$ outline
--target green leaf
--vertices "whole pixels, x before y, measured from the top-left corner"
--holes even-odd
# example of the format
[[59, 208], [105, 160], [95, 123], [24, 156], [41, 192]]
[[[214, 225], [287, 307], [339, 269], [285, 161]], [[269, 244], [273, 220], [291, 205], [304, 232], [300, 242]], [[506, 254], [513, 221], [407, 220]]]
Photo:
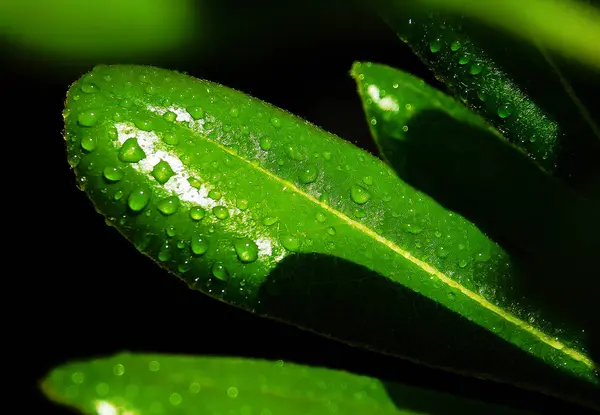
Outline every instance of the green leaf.
[[573, 328], [587, 333], [590, 350], [597, 335], [597, 315], [600, 284], [588, 274], [593, 265], [589, 259], [594, 258], [598, 249], [597, 236], [600, 232], [599, 205], [581, 197], [542, 171], [518, 149], [476, 115], [448, 96], [428, 86], [421, 80], [409, 74], [383, 65], [356, 63], [352, 72], [356, 80], [370, 127], [382, 155], [395, 169], [402, 179], [433, 197], [444, 206], [463, 215], [512, 252], [511, 258], [527, 264], [527, 275], [518, 281], [521, 291], [548, 314], [558, 316]]
[[220, 357], [203, 357], [126, 353], [90, 361], [68, 363], [53, 370], [43, 381], [42, 388], [48, 398], [58, 403], [74, 408], [86, 415], [129, 414], [143, 415], [155, 413], [197, 414], [210, 413], [236, 413], [250, 415], [287, 414], [316, 415], [333, 413], [386, 415], [399, 414], [526, 414], [522, 412], [406, 385], [383, 382], [377, 379], [329, 369], [299, 365], [281, 361], [275, 362], [251, 359]]
[[528, 41], [538, 43], [567, 57], [600, 69], [600, 47], [597, 40], [600, 39], [600, 12], [597, 8], [578, 0], [529, 0], [525, 2], [518, 0], [488, 1], [483, 2], [470, 0], [415, 0], [416, 3], [429, 9], [433, 8], [474, 17], [491, 25], [507, 31]]
[[[70, 87], [66, 102], [65, 131], [69, 158], [79, 182], [101, 214], [142, 252], [195, 288], [228, 303], [353, 344], [455, 370], [588, 400], [597, 393], [595, 365], [585, 351], [581, 332], [573, 332], [553, 316], [545, 315], [519, 289], [522, 274], [506, 252], [470, 223], [400, 180], [391, 168], [364, 151], [284, 111], [220, 85], [154, 67], [117, 65], [97, 67]], [[110, 261], [111, 248], [97, 255]]]
[[173, 50], [181, 46], [190, 37], [193, 12], [191, 3], [187, 0], [173, 0], [166, 2], [159, 0], [88, 0], [83, 4], [77, 0], [34, 0], [12, 1], [0, 1], [0, 35], [16, 46], [56, 59], [80, 60], [115, 59]]
[[562, 133], [556, 121], [530, 97], [498, 63], [493, 59], [466, 33], [462, 29], [462, 23], [460, 19], [427, 10], [413, 9], [402, 3], [381, 1], [376, 3], [376, 8], [396, 32], [433, 71], [436, 77], [444, 83], [456, 97], [502, 132], [507, 139], [524, 150], [526, 154], [547, 170], [553, 170], [558, 156], [558, 146]]

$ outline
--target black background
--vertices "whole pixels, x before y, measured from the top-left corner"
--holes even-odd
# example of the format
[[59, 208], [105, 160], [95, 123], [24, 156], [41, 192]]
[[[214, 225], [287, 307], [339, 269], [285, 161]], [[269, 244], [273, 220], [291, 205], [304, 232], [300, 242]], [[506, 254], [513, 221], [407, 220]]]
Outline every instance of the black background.
[[[461, 377], [348, 346], [284, 324], [251, 315], [194, 291], [141, 255], [96, 213], [84, 193], [78, 190], [67, 162], [61, 133], [63, 101], [68, 85], [93, 66], [92, 62], [56, 62], [6, 45], [2, 95], [5, 101], [2, 122], [5, 145], [3, 174], [9, 189], [5, 195], [4, 238], [13, 247], [5, 252], [4, 317], [8, 344], [18, 347], [18, 359], [6, 363], [24, 380], [11, 382], [11, 393], [18, 396], [27, 391], [19, 401], [20, 408], [33, 413], [66, 414], [70, 411], [47, 402], [37, 389], [37, 383], [49, 369], [68, 360], [112, 354], [124, 350], [151, 352], [244, 356], [286, 360], [347, 370], [544, 413], [563, 409], [564, 413], [580, 413], [579, 408], [543, 395], [525, 392], [509, 386]], [[227, 85], [283, 108], [370, 151], [375, 152], [354, 83], [348, 73], [355, 60], [380, 62], [403, 69], [438, 85], [426, 68], [378, 17], [350, 7], [325, 6], [314, 0], [296, 6], [267, 0], [244, 5], [233, 1], [213, 2], [211, 21], [198, 23], [196, 40], [181, 51], [134, 61], [182, 71]]]

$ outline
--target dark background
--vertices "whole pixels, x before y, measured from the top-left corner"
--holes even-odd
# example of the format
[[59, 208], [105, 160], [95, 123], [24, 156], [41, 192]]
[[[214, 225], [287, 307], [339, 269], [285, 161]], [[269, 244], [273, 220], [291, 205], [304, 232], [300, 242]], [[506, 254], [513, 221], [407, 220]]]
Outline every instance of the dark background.
[[[545, 413], [584, 413], [581, 409], [543, 395], [521, 391], [510, 386], [475, 380], [423, 367], [404, 361], [357, 349], [284, 324], [251, 315], [193, 291], [140, 254], [96, 213], [84, 193], [78, 190], [67, 162], [61, 133], [63, 100], [68, 86], [97, 62], [68, 62], [51, 60], [5, 45], [2, 80], [5, 105], [2, 121], [5, 146], [3, 174], [8, 186], [17, 185], [3, 197], [10, 214], [4, 216], [5, 239], [16, 242], [4, 262], [13, 265], [3, 273], [9, 284], [4, 291], [4, 316], [9, 343], [20, 350], [16, 371], [23, 379], [14, 393], [28, 392], [19, 407], [33, 413], [66, 414], [70, 411], [47, 402], [35, 385], [51, 368], [72, 359], [90, 358], [126, 350], [150, 352], [227, 355], [278, 359], [336, 368]], [[353, 80], [348, 76], [351, 65], [355, 60], [380, 62], [403, 69], [438, 85], [428, 70], [378, 17], [359, 9], [311, 0], [294, 5], [276, 1], [263, 0], [244, 5], [230, 0], [212, 3], [211, 20], [198, 27], [197, 39], [183, 50], [165, 55], [132, 59], [130, 63], [144, 63], [182, 71], [227, 85], [283, 108], [374, 153], [374, 149]]]

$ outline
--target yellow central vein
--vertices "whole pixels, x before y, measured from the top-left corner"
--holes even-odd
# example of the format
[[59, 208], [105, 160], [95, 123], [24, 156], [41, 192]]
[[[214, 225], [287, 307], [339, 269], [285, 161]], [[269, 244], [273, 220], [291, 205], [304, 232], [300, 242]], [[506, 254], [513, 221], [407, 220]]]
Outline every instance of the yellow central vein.
[[339, 211], [332, 208], [299, 188], [293, 183], [286, 180], [259, 165], [247, 160], [220, 143], [210, 139], [194, 130], [186, 129], [222, 150], [226, 153], [238, 159], [277, 182], [281, 183], [299, 195], [316, 204], [354, 228], [360, 231], [416, 265], [448, 286], [457, 290], [486, 309], [491, 311], [560, 352], [565, 354], [575, 360], [583, 363], [591, 369], [596, 371], [596, 364], [591, 358], [559, 341], [492, 303], [449, 277], [429, 264], [415, 257], [411, 254], [384, 237], [375, 232], [361, 223], [355, 221]]

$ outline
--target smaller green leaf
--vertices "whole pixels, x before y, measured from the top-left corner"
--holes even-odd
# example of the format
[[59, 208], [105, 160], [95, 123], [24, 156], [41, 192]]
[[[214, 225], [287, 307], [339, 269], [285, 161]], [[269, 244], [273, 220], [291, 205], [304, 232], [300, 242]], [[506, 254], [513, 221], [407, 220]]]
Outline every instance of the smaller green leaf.
[[237, 358], [176, 356], [140, 354], [120, 354], [115, 356], [84, 362], [70, 363], [54, 369], [42, 383], [43, 391], [51, 400], [74, 408], [84, 414], [115, 415], [179, 414], [297, 415], [350, 414], [389, 415], [396, 414], [525, 414], [523, 412], [456, 397], [446, 394], [398, 384], [385, 383], [376, 379], [344, 372], [289, 363]]

